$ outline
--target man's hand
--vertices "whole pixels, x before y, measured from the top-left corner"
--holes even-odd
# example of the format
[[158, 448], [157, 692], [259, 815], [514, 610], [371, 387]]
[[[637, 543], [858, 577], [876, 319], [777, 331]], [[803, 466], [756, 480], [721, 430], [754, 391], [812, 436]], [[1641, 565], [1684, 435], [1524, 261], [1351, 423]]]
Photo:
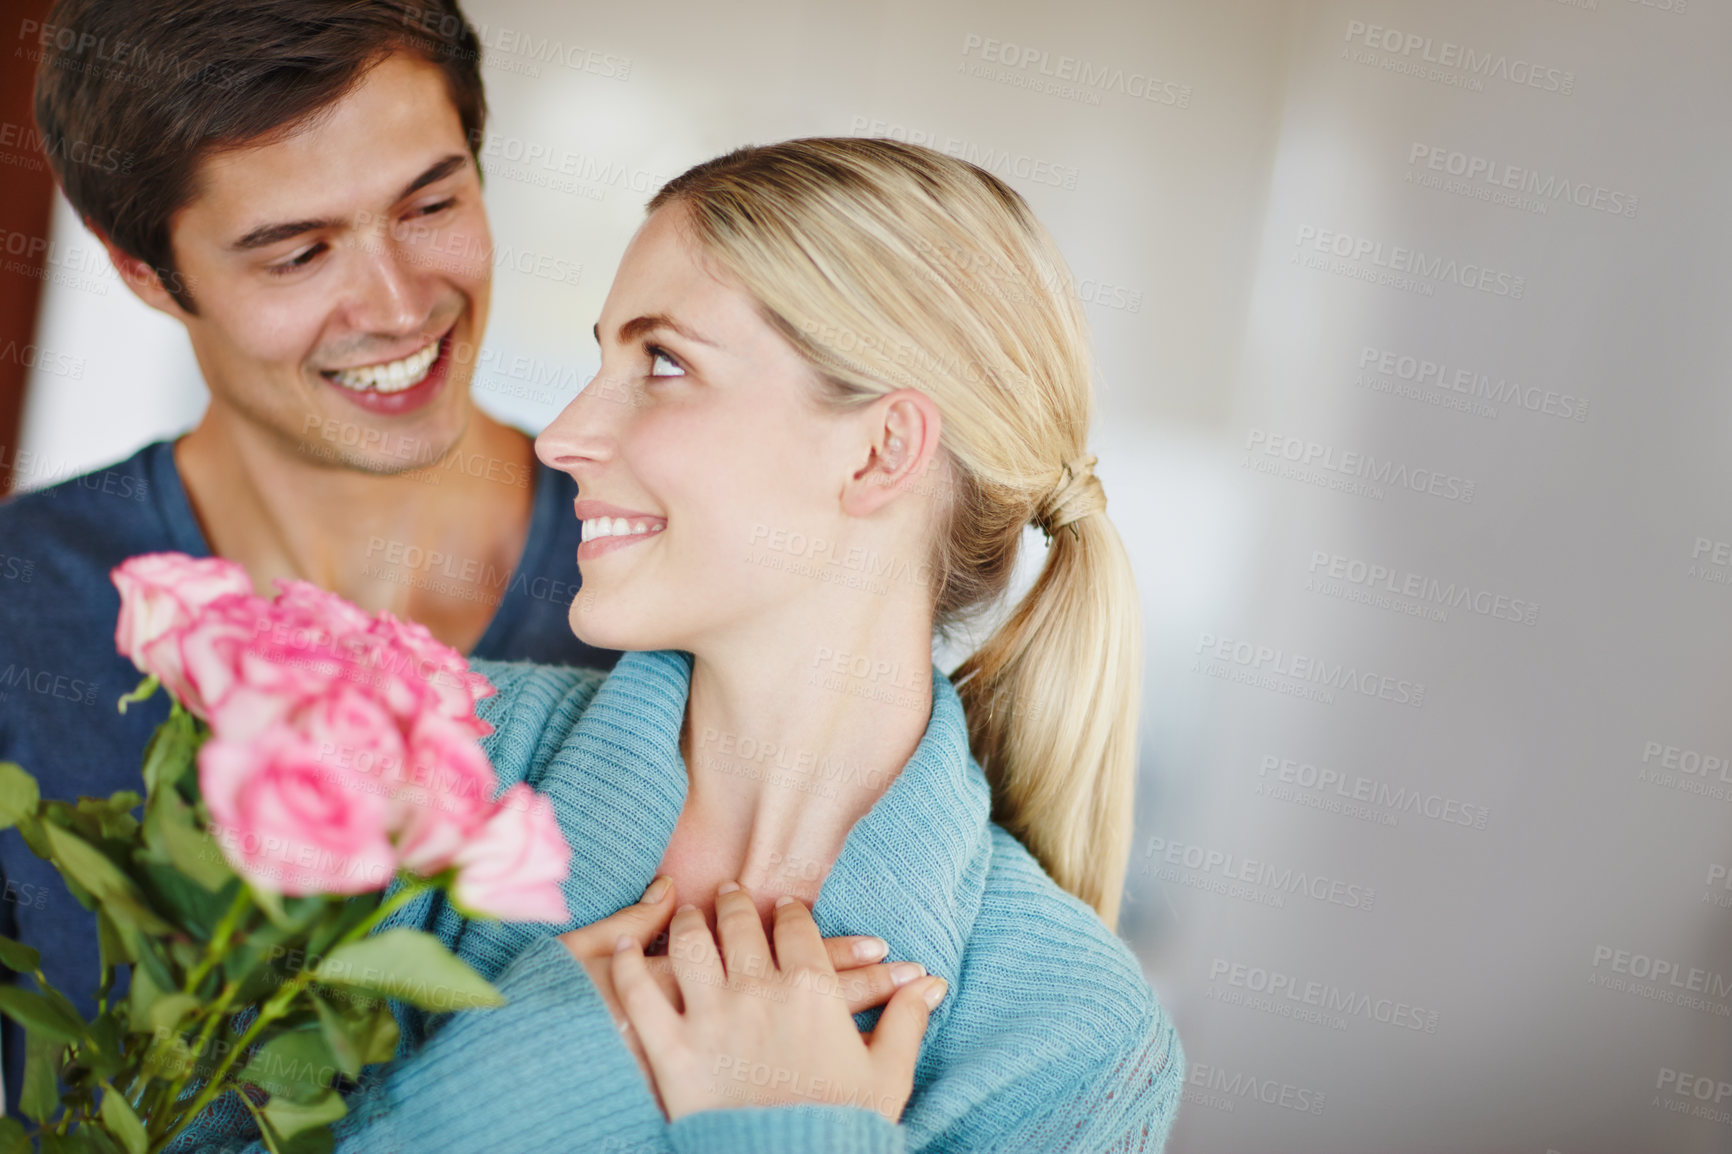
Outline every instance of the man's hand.
[[784, 896], [774, 913], [774, 956], [751, 896], [731, 881], [720, 888], [716, 904], [720, 950], [698, 909], [685, 905], [672, 918], [669, 954], [684, 1011], [643, 956], [641, 938], [621, 933], [612, 961], [613, 984], [650, 1066], [665, 1113], [672, 1120], [702, 1110], [743, 1106], [843, 1103], [868, 1105], [893, 1122], [898, 1120], [911, 1092], [914, 1069], [931, 1011], [942, 1000], [948, 985], [937, 976], [910, 981], [891, 996], [872, 1036], [863, 1039], [850, 1016], [861, 1007], [843, 992], [830, 949], [803, 904]]

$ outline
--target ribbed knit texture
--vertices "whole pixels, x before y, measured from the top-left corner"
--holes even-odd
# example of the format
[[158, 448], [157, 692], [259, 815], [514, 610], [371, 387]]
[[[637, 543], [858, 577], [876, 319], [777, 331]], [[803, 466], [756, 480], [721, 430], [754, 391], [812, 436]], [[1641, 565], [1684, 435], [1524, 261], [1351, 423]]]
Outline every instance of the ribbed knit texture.
[[[433, 895], [410, 902], [386, 923], [426, 928], [499, 986], [510, 1003], [501, 1009], [440, 1015], [394, 1006], [404, 1034], [395, 1060], [370, 1072], [337, 1130], [342, 1152], [457, 1150], [707, 1154], [1114, 1151], [1160, 1151], [1178, 1105], [1185, 1064], [1176, 1035], [1130, 952], [1083, 903], [1058, 889], [1016, 839], [989, 821], [989, 789], [969, 754], [962, 706], [948, 680], [934, 669], [932, 719], [910, 762], [848, 838], [813, 911], [824, 935], [875, 934], [890, 942], [890, 958], [917, 960], [950, 982], [950, 993], [932, 1017], [901, 1126], [857, 1107], [746, 1108], [693, 1115], [669, 1127], [587, 975], [551, 934], [590, 923], [634, 902], [652, 880], [683, 804], [687, 776], [678, 745], [690, 679], [689, 656], [665, 652], [626, 654], [610, 676], [567, 668], [474, 662], [501, 691], [480, 709], [497, 730], [486, 742], [503, 787], [522, 780], [551, 797], [574, 855], [565, 893], [573, 921], [558, 927], [466, 920]], [[228, 1094], [210, 1108], [176, 1150], [260, 1150], [251, 1116]]]

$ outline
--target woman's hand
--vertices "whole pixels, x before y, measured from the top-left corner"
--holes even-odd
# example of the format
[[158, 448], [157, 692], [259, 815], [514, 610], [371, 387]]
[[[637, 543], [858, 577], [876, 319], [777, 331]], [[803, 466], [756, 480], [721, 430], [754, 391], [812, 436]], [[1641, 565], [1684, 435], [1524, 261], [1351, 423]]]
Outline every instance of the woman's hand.
[[[616, 994], [611, 957], [622, 937], [636, 944], [641, 954], [665, 931], [675, 912], [672, 880], [664, 876], [653, 880], [640, 901], [596, 922], [561, 935], [561, 941], [584, 968], [604, 1000], [628, 1048], [653, 1086], [656, 1080], [644, 1050]], [[825, 957], [836, 974], [839, 991], [850, 1014], [884, 1004], [897, 989], [925, 976], [924, 966], [913, 962], [879, 964], [889, 950], [886, 942], [871, 936], [844, 936], [823, 940]], [[670, 957], [642, 958], [644, 966], [676, 1008], [683, 1006]]]
[[746, 892], [730, 881], [720, 888], [715, 906], [721, 951], [698, 910], [684, 905], [672, 919], [669, 954], [684, 1009], [683, 1013], [643, 957], [641, 938], [620, 934], [612, 961], [613, 985], [646, 1055], [669, 1120], [706, 1109], [804, 1104], [856, 1105], [876, 1110], [892, 1122], [898, 1120], [912, 1089], [913, 1072], [930, 1013], [944, 997], [948, 983], [936, 976], [908, 982], [892, 995], [872, 1036], [862, 1038], [850, 1015], [858, 1009], [842, 991], [832, 956], [804, 904], [786, 896], [778, 902], [774, 914], [775, 949], [773, 958], [755, 905]]

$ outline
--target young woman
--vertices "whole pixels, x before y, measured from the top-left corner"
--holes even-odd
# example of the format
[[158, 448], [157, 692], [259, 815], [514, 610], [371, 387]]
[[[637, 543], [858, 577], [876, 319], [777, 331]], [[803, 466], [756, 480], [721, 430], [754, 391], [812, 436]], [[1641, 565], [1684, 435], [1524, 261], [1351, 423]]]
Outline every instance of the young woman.
[[[553, 940], [411, 904], [400, 921], [432, 927], [504, 990], [511, 1004], [438, 1024], [405, 1010], [403, 1056], [352, 1103], [344, 1147], [431, 1141], [450, 1149], [1159, 1151], [1176, 1109], [1184, 1071], [1178, 1040], [1129, 950], [1112, 934], [1129, 846], [1141, 645], [1134, 584], [1086, 449], [1092, 399], [1085, 327], [1057, 248], [1018, 195], [983, 170], [930, 150], [883, 140], [831, 139], [746, 149], [696, 167], [661, 190], [624, 257], [598, 323], [602, 372], [537, 440], [540, 458], [578, 480], [583, 590], [569, 617], [582, 641], [629, 651], [611, 674], [476, 662], [500, 690], [483, 706], [501, 784], [526, 779], [553, 798], [574, 851], [568, 899], [579, 922], [607, 915], [652, 883], [629, 930], [592, 926]], [[874, 935], [934, 975], [905, 984], [864, 1042], [836, 990], [820, 935]], [[958, 626], [1006, 592], [1028, 524], [1047, 536], [1040, 574], [1004, 624], [948, 680], [931, 665], [934, 631]], [[672, 913], [659, 983], [641, 949]], [[918, 1066], [909, 1056], [934, 1004]]]

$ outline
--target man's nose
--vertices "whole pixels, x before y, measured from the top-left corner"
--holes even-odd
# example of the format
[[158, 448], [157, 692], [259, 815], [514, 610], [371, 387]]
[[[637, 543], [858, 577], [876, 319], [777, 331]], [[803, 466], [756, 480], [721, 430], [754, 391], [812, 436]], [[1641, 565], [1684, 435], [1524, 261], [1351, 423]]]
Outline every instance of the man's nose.
[[365, 245], [360, 251], [360, 264], [350, 306], [351, 322], [356, 329], [366, 332], [387, 335], [407, 334], [417, 331], [428, 318], [431, 295], [426, 277], [413, 264], [409, 254], [386, 237]]

